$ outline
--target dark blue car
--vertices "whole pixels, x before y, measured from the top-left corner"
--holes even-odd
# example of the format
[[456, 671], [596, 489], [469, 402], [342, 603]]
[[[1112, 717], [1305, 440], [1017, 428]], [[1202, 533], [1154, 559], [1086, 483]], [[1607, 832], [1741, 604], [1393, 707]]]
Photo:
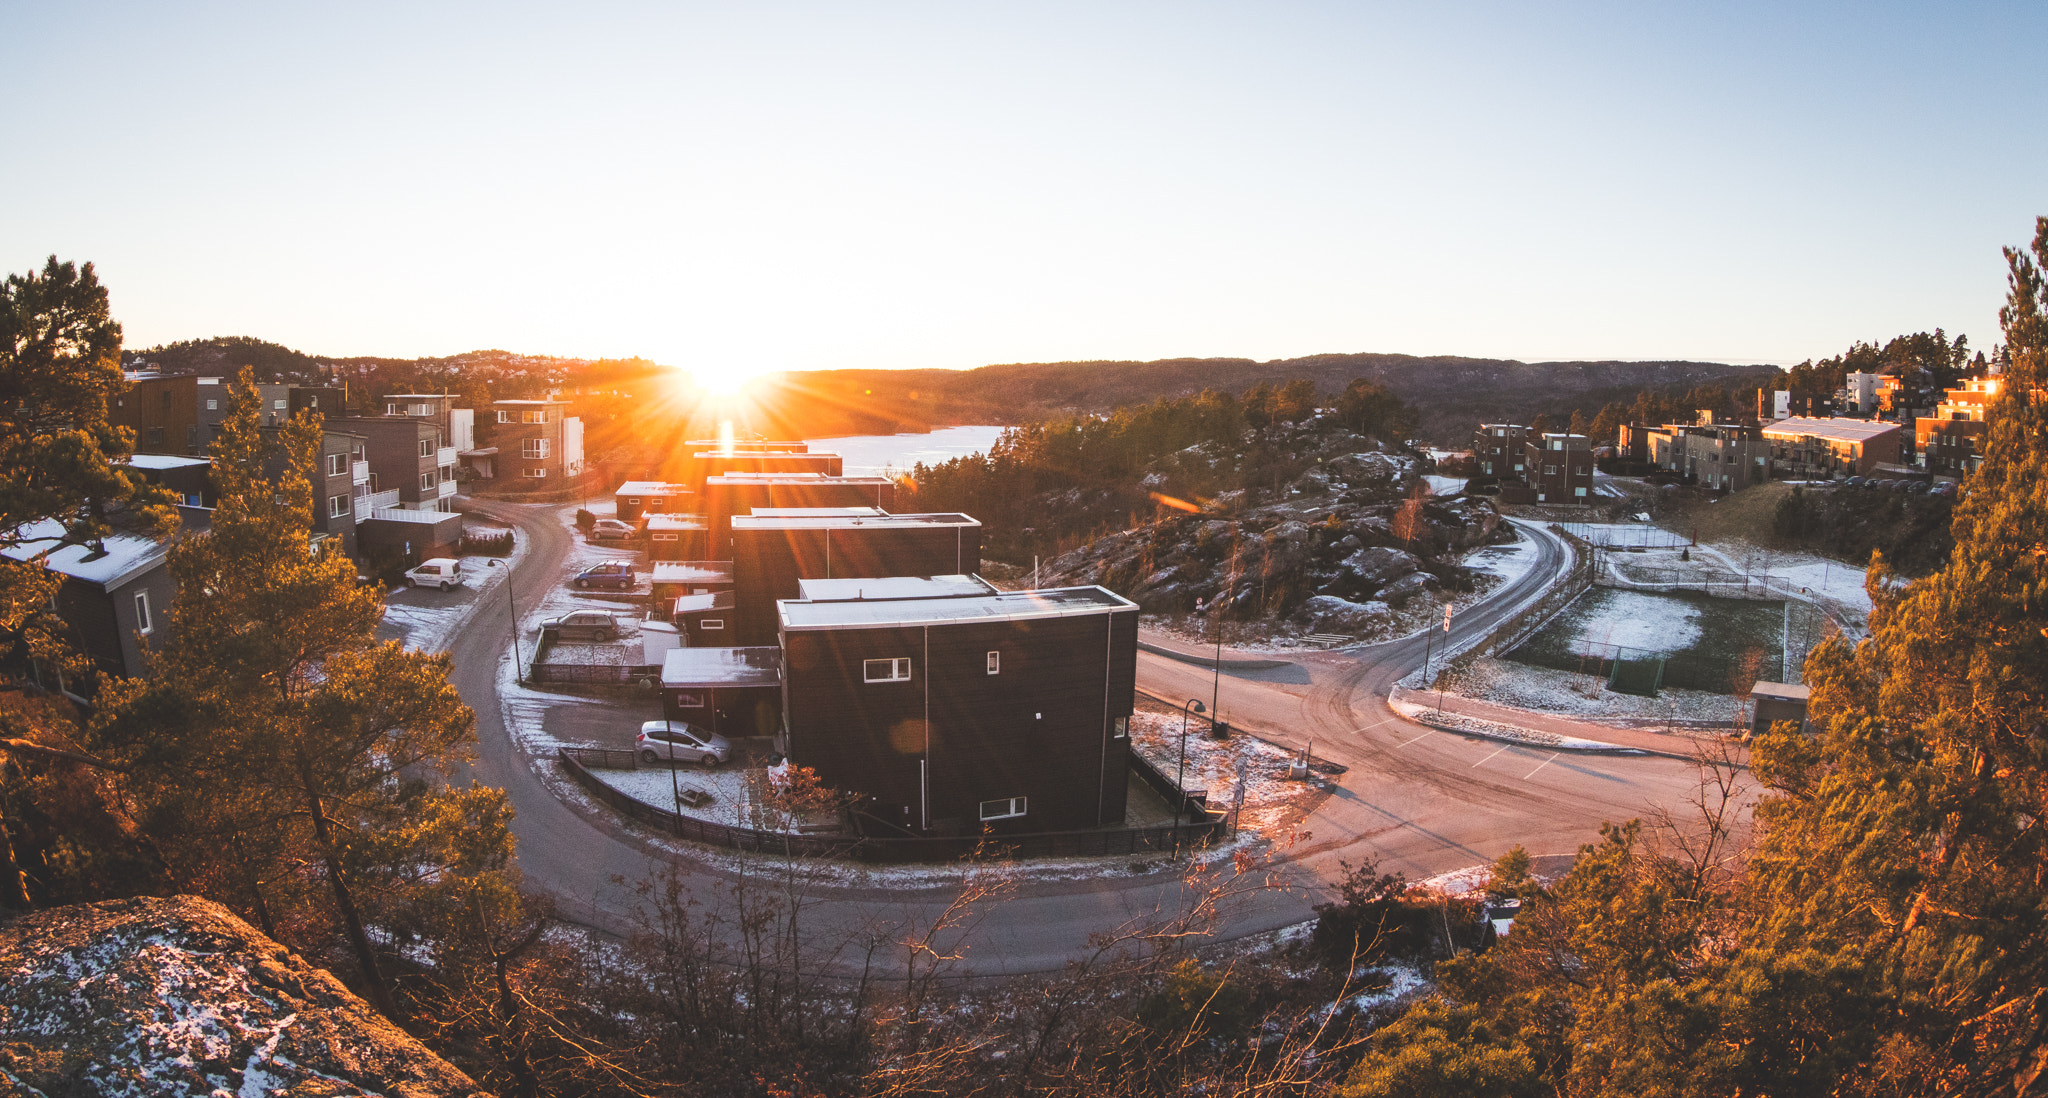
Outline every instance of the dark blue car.
[[576, 575], [571, 582], [579, 589], [597, 587], [612, 587], [623, 590], [631, 590], [637, 586], [637, 575], [632, 563], [624, 561], [605, 561], [585, 569]]

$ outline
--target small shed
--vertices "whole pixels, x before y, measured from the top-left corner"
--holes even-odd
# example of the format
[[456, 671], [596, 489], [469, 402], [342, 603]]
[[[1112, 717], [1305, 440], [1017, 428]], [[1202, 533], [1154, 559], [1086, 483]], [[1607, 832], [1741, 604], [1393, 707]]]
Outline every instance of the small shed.
[[625, 522], [637, 522], [645, 515], [668, 513], [688, 509], [689, 499], [693, 494], [687, 486], [659, 481], [625, 481], [614, 493], [616, 517]]
[[673, 622], [684, 638], [683, 644], [692, 647], [708, 647], [728, 644], [733, 631], [733, 614], [735, 599], [730, 589], [713, 593], [686, 594], [678, 596], [670, 605]]
[[1811, 688], [1805, 685], [1757, 681], [1751, 689], [1752, 711], [1751, 734], [1758, 734], [1768, 730], [1775, 722], [1786, 721], [1798, 723], [1802, 732], [1810, 730], [1807, 724], [1807, 710]]
[[774, 736], [781, 725], [782, 650], [774, 646], [730, 648], [686, 647], [668, 651], [662, 670], [663, 715], [670, 720], [681, 720], [731, 736], [747, 737]]

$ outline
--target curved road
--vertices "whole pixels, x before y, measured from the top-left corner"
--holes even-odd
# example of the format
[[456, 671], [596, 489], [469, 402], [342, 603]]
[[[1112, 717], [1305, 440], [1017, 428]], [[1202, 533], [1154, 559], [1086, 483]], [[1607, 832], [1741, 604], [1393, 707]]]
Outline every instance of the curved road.
[[[1303, 826], [1309, 834], [1262, 871], [1281, 887], [1244, 889], [1220, 907], [1218, 935], [1227, 939], [1308, 919], [1341, 861], [1373, 856], [1413, 879], [1489, 861], [1518, 841], [1536, 854], [1566, 853], [1596, 836], [1599, 823], [1680, 808], [1697, 788], [1695, 767], [1669, 759], [1562, 755], [1429, 729], [1398, 718], [1384, 702], [1391, 683], [1422, 664], [1424, 639], [1419, 636], [1346, 652], [1312, 654], [1288, 668], [1221, 674], [1222, 718], [1275, 741], [1299, 745], [1313, 735], [1315, 755], [1348, 765], [1339, 787]], [[487, 598], [452, 642], [453, 682], [476, 711], [480, 743], [473, 775], [507, 790], [515, 809], [520, 863], [529, 883], [552, 893], [565, 917], [615, 933], [632, 933], [638, 904], [630, 885], [667, 870], [682, 875], [692, 894], [709, 901], [712, 887], [732, 876], [724, 857], [666, 850], [603, 812], [565, 804], [534, 770], [553, 763], [530, 758], [511, 742], [497, 690], [512, 623], [504, 599]], [[1170, 871], [1057, 880], [1033, 879], [1027, 865], [1014, 892], [959, 933], [967, 954], [958, 971], [979, 975], [1050, 971], [1089, 951], [1089, 936], [1180, 907], [1187, 887]], [[888, 941], [930, 924], [953, 898], [955, 889], [890, 875], [879, 885], [813, 889], [805, 915], [814, 942]], [[552, 507], [471, 500], [474, 512], [521, 527], [528, 550], [507, 581], [517, 602], [531, 608], [556, 583], [573, 538]], [[1454, 637], [1477, 635], [1549, 582], [1567, 551], [1552, 535], [1524, 526], [1543, 563], [1454, 622]], [[1213, 671], [1141, 651], [1138, 670], [1141, 689], [1163, 697], [1209, 699]]]

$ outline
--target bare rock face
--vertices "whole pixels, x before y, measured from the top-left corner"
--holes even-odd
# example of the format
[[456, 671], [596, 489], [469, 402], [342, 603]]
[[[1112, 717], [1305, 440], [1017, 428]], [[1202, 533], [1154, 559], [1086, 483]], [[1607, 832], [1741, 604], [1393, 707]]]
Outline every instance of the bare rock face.
[[194, 897], [146, 897], [34, 912], [0, 926], [0, 1077], [30, 1093], [49, 1095], [383, 1095], [417, 1098], [479, 1094], [474, 1082], [387, 1021], [325, 972], [308, 965], [220, 906]]

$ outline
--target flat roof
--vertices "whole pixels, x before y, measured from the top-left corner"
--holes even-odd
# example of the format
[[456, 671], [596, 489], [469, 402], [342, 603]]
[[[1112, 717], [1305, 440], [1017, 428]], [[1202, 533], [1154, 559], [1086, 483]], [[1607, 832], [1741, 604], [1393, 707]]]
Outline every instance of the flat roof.
[[16, 561], [37, 563], [68, 577], [110, 589], [161, 563], [167, 555], [167, 546], [147, 538], [123, 534], [112, 534], [102, 540], [100, 550], [87, 545], [59, 545], [64, 529], [62, 522], [44, 518], [21, 529], [22, 540], [0, 552]]
[[781, 627], [787, 631], [813, 631], [951, 624], [979, 621], [1011, 621], [1105, 614], [1138, 610], [1135, 604], [1099, 586], [1009, 592], [950, 598], [858, 599], [838, 601], [777, 600]]
[[652, 582], [656, 584], [696, 584], [733, 583], [731, 562], [697, 561], [654, 561], [652, 568]]
[[440, 394], [422, 393], [399, 393], [395, 394], [387, 394], [383, 399], [387, 400], [408, 399], [456, 399], [456, 395], [444, 393]]
[[735, 452], [808, 452], [808, 443], [800, 440], [746, 440], [697, 439], [684, 441], [685, 447], [699, 447], [721, 450], [728, 448]]
[[462, 512], [445, 512], [404, 508], [378, 508], [363, 522], [392, 521], [420, 525], [433, 524], [448, 520], [461, 520]]
[[831, 602], [855, 600], [896, 600], [973, 597], [999, 593], [998, 589], [979, 576], [956, 574], [930, 577], [905, 577], [805, 579], [799, 581], [800, 599], [813, 602]]
[[808, 516], [826, 517], [831, 516], [872, 518], [885, 516], [889, 513], [876, 507], [764, 508], [756, 507], [750, 509], [750, 516], [769, 518], [788, 518]]
[[207, 466], [211, 466], [211, 459], [207, 458], [149, 454], [133, 454], [124, 463], [136, 469], [163, 470]]
[[1757, 681], [1752, 688], [1752, 697], [1803, 702], [1810, 701], [1811, 688], [1807, 685], [1789, 684], [1761, 681]]
[[742, 470], [714, 474], [706, 478], [706, 484], [721, 483], [736, 486], [754, 484], [843, 484], [876, 485], [895, 482], [889, 477], [871, 475], [837, 475], [814, 472]]
[[703, 515], [685, 513], [656, 513], [645, 516], [648, 530], [708, 530]]
[[492, 405], [567, 405], [569, 401], [555, 400], [505, 399], [507, 400], [494, 400]]
[[752, 450], [735, 448], [729, 452], [721, 447], [708, 450], [695, 452], [692, 456], [699, 459], [728, 457], [825, 459], [841, 457], [836, 452], [803, 450], [797, 451], [760, 449]]
[[930, 514], [888, 514], [872, 517], [861, 516], [841, 517], [827, 515], [765, 516], [760, 515], [732, 516], [733, 529], [763, 530], [948, 527], [980, 527], [978, 520], [964, 514], [950, 513]]
[[1863, 442], [1900, 429], [1898, 424], [1841, 417], [1818, 418], [1812, 417], [1789, 417], [1763, 426], [1763, 434], [1768, 437], [1819, 437], [1842, 441]]
[[773, 687], [781, 683], [782, 651], [776, 646], [732, 648], [676, 648], [666, 652], [662, 673], [663, 688]]
[[623, 483], [615, 490], [614, 495], [627, 494], [649, 495], [688, 494], [690, 490], [684, 485], [670, 482], [656, 481], [628, 481]]
[[672, 613], [678, 616], [688, 613], [733, 609], [735, 605], [735, 595], [731, 590], [725, 591], [679, 595], [672, 604]]

